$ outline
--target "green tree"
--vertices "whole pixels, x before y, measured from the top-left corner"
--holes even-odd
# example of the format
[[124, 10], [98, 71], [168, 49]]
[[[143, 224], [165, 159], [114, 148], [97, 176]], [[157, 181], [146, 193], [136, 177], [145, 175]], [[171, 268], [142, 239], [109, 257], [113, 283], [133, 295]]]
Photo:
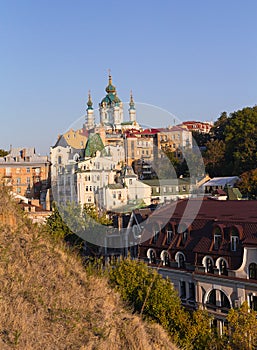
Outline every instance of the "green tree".
[[53, 212], [51, 216], [47, 218], [47, 223], [46, 223], [49, 230], [52, 235], [59, 238], [64, 238], [72, 233], [71, 229], [68, 226], [64, 221], [58, 210], [56, 203], [53, 203]]
[[226, 112], [222, 112], [220, 116], [216, 122], [214, 124], [210, 131], [210, 136], [215, 140], [225, 140], [225, 135], [224, 133], [227, 126], [229, 122], [229, 117], [228, 117]]
[[2, 149], [0, 149], [0, 157], [2, 157], [6, 156], [9, 152]]
[[240, 177], [240, 181], [237, 184], [237, 186], [243, 195], [247, 196], [249, 199], [253, 199], [256, 200], [257, 198], [257, 168], [243, 173]]
[[257, 160], [257, 106], [252, 108], [248, 107], [233, 113], [231, 115], [229, 119], [229, 123], [226, 125], [224, 133], [225, 137], [226, 149], [225, 155], [227, 163], [231, 163], [233, 165], [232, 170], [232, 174], [238, 175], [242, 173], [256, 168]]
[[245, 301], [239, 309], [230, 309], [227, 319], [229, 323], [230, 338], [231, 348], [229, 349], [252, 350], [257, 348], [257, 312], [250, 309]]
[[157, 272], [151, 269], [144, 263], [129, 259], [125, 259], [116, 264], [114, 268], [112, 266], [109, 271], [109, 276], [111, 283], [115, 285], [123, 297], [129, 304], [133, 306], [134, 310], [145, 316], [158, 322], [167, 330], [172, 337], [173, 341], [182, 348], [189, 350], [193, 349], [200, 350], [207, 349], [213, 336], [210, 326], [210, 319], [207, 312], [199, 310], [191, 316], [182, 306], [178, 295], [169, 279], [165, 279]]
[[226, 165], [225, 156], [225, 152], [226, 146], [223, 140], [215, 139], [217, 140], [212, 140], [207, 142], [206, 146], [206, 150], [203, 155], [206, 169], [206, 171], [211, 177], [216, 176], [221, 176], [225, 174]]
[[208, 133], [204, 133], [197, 131], [192, 131], [192, 135], [194, 140], [198, 147], [205, 147], [207, 142], [210, 140], [211, 135]]

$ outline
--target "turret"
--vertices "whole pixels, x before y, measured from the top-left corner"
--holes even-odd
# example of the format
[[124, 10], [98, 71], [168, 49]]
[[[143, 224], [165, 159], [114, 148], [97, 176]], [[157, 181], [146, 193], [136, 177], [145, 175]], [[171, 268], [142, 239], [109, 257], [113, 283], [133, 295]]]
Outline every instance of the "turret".
[[86, 129], [90, 129], [94, 128], [95, 124], [95, 119], [94, 114], [93, 103], [91, 98], [91, 94], [89, 90], [88, 96], [87, 109], [86, 108], [87, 113], [86, 118], [86, 123], [85, 125]]
[[131, 122], [136, 121], [136, 113], [135, 104], [133, 98], [132, 92], [131, 90], [130, 96], [129, 111], [129, 117]]

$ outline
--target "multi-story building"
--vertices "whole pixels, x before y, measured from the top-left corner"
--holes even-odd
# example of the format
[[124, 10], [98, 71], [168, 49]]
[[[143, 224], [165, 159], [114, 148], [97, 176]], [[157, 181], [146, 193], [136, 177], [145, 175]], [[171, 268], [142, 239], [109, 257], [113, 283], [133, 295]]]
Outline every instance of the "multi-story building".
[[[257, 311], [257, 201], [224, 201], [206, 200], [199, 202], [196, 198], [194, 203], [193, 201], [183, 200], [167, 205], [160, 209], [151, 224], [146, 223], [140, 237], [139, 252], [139, 257], [161, 273], [164, 277], [169, 277], [180, 295], [183, 304], [190, 308], [203, 308], [213, 315], [220, 330], [226, 321], [226, 317], [230, 308], [239, 307], [244, 301], [248, 301], [250, 307]], [[198, 214], [193, 214], [194, 210], [192, 205], [199, 206]]]
[[10, 186], [11, 190], [16, 193], [25, 196], [25, 197], [39, 199], [41, 204], [45, 206], [47, 190], [50, 184], [50, 163], [47, 156], [38, 155], [33, 147], [29, 148], [21, 147], [19, 148], [12, 148], [6, 156], [0, 158], [0, 176], [6, 185]]
[[68, 202], [73, 202], [77, 203], [77, 177], [76, 173], [78, 161], [84, 157], [84, 151], [88, 137], [86, 132], [83, 129], [75, 131], [71, 129], [59, 137], [55, 145], [50, 148], [51, 172], [51, 179], [52, 199], [59, 204], [64, 204]]
[[202, 133], [209, 133], [212, 127], [213, 127], [213, 123], [208, 122], [192, 121], [186, 121], [181, 124], [187, 127], [189, 131], [194, 131]]

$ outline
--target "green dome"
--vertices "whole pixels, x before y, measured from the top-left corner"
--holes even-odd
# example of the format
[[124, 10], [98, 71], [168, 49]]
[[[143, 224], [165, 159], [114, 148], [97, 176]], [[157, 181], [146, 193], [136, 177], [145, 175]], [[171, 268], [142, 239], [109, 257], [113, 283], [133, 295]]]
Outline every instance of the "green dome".
[[111, 93], [116, 92], [116, 87], [114, 85], [110, 84], [106, 87], [105, 91], [108, 93]]
[[108, 93], [102, 100], [101, 102], [101, 106], [104, 103], [108, 104], [108, 105], [113, 103], [117, 104], [115, 103], [119, 103], [121, 102], [117, 95], [112, 93]]

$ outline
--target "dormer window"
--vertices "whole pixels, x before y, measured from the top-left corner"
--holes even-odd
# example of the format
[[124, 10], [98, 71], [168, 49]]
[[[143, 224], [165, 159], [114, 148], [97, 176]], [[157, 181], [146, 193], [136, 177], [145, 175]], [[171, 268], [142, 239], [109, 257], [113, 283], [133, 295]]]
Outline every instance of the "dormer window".
[[148, 249], [147, 254], [148, 260], [149, 258], [149, 263], [155, 264], [156, 262], [156, 254], [154, 250], [152, 249]]
[[162, 251], [161, 256], [161, 258], [163, 266], [169, 266], [170, 264], [170, 260], [169, 253], [166, 251]]
[[154, 235], [152, 239], [152, 243], [155, 244], [157, 243], [159, 236], [159, 226], [156, 224], [154, 224], [153, 227], [153, 235]]
[[213, 273], [213, 263], [211, 259], [209, 258], [207, 258], [206, 261], [206, 269], [208, 273]]
[[205, 258], [204, 256], [203, 262], [204, 268], [205, 266], [205, 272], [210, 273], [214, 273], [214, 263], [212, 258], [208, 256], [206, 256]]
[[230, 239], [231, 251], [237, 251], [238, 249], [239, 239], [239, 235], [238, 231], [234, 226], [230, 231]]
[[228, 275], [227, 264], [226, 260], [222, 258], [221, 258], [218, 263], [218, 266], [217, 266], [221, 275]]
[[186, 242], [188, 238], [188, 229], [186, 225], [184, 224], [182, 224], [182, 227], [180, 235], [181, 235], [180, 242], [180, 246], [185, 246]]
[[182, 252], [178, 252], [175, 257], [176, 262], [178, 263], [178, 267], [181, 268], [185, 268], [185, 256]]
[[173, 236], [173, 229], [171, 224], [168, 224], [166, 228], [166, 244], [170, 244], [172, 240]]
[[218, 227], [217, 226], [214, 230], [214, 236], [213, 234], [214, 240], [213, 250], [214, 250], [218, 251], [220, 248], [222, 240], [222, 236], [221, 229]]

